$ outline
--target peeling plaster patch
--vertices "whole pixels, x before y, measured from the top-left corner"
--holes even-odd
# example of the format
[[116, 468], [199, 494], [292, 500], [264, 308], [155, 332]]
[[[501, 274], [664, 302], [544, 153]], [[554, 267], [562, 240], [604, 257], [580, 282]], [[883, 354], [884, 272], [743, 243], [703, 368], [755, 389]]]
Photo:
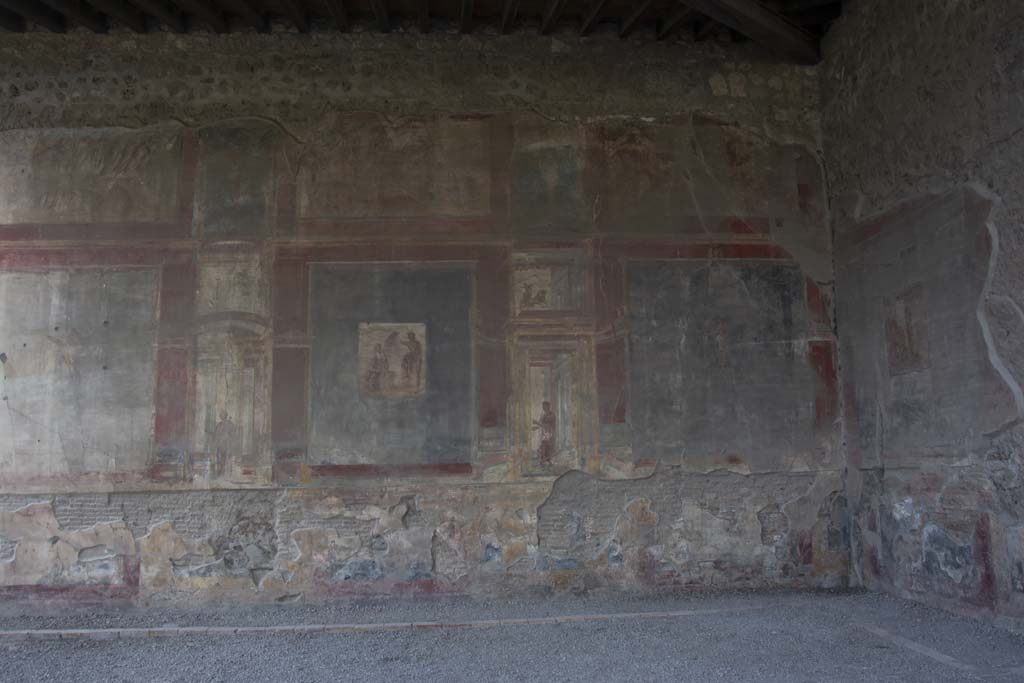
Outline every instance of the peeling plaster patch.
[[958, 584], [962, 582], [970, 572], [974, 562], [972, 546], [959, 543], [942, 528], [934, 524], [925, 524], [922, 536], [922, 548], [923, 560], [925, 568], [934, 573], [941, 572]]
[[13, 512], [0, 512], [0, 536], [16, 544], [13, 556], [9, 561], [0, 564], [0, 585], [7, 586], [42, 585], [47, 586], [62, 586], [78, 584], [127, 584], [133, 581], [132, 573], [125, 568], [133, 561], [136, 552], [134, 538], [124, 522], [101, 523], [83, 530], [67, 531], [61, 528], [49, 503], [34, 503]]
[[991, 246], [988, 269], [982, 294], [977, 307], [977, 316], [988, 351], [990, 362], [1012, 393], [1017, 411], [1017, 416], [995, 431], [999, 431], [1012, 422], [1021, 420], [1024, 416], [1024, 392], [1017, 380], [1007, 367], [1000, 355], [992, 334], [988, 318], [984, 309], [985, 303], [991, 294], [993, 280], [999, 258], [999, 234], [993, 222], [986, 222], [985, 226], [989, 235]]
[[892, 513], [895, 518], [900, 521], [913, 520], [909, 526], [916, 527], [920, 524], [920, 514], [914, 510], [914, 500], [910, 498], [906, 498], [895, 502], [892, 506]]
[[8, 562], [14, 559], [17, 543], [6, 538], [0, 537], [0, 562]]
[[432, 573], [450, 582], [455, 582], [468, 573], [468, 564], [466, 560], [462, 531], [454, 521], [448, 521], [434, 531], [431, 543]]
[[789, 520], [778, 504], [774, 503], [763, 508], [759, 511], [757, 516], [761, 527], [761, 544], [773, 546], [785, 538], [789, 532]]

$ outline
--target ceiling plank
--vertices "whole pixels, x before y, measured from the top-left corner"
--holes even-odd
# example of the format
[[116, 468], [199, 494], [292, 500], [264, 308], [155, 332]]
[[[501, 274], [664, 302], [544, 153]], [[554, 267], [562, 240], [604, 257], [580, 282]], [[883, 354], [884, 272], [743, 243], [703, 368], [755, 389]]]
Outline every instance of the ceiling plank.
[[26, 28], [26, 22], [24, 18], [13, 12], [0, 8], [0, 29], [12, 32], [25, 32]]
[[540, 30], [541, 34], [546, 35], [550, 33], [554, 28], [565, 9], [568, 0], [550, 0], [543, 15]]
[[511, 31], [514, 24], [517, 13], [520, 0], [504, 0], [500, 29], [502, 34], [507, 34]]
[[55, 33], [64, 33], [66, 29], [66, 23], [63, 16], [47, 7], [31, 0], [0, 0], [0, 6], [23, 17], [29, 21]]
[[460, 16], [459, 21], [459, 29], [461, 33], [466, 34], [471, 32], [473, 27], [473, 18], [474, 0], [461, 0]]
[[679, 4], [673, 9], [669, 16], [659, 23], [656, 36], [658, 40], [663, 40], [673, 34], [683, 23], [696, 17], [697, 13], [692, 9], [687, 6]]
[[212, 8], [205, 0], [174, 0], [178, 6], [188, 13], [195, 15], [217, 33], [224, 33], [228, 31], [228, 25], [225, 17], [223, 13], [217, 9]]
[[308, 12], [299, 0], [279, 0], [288, 15], [301, 33], [309, 33], [309, 21]]
[[186, 28], [184, 15], [174, 7], [169, 5], [163, 0], [131, 0], [134, 5], [146, 14], [154, 17], [161, 23], [165, 25], [175, 32], [180, 33], [185, 32]]
[[580, 35], [585, 36], [590, 35], [596, 25], [608, 0], [594, 0], [583, 16], [580, 27]]
[[41, 0], [44, 4], [63, 15], [72, 22], [98, 33], [105, 33], [108, 28], [107, 22], [102, 15], [94, 12], [83, 4], [69, 0]]
[[818, 41], [812, 34], [789, 23], [784, 18], [768, 9], [755, 0], [685, 0], [686, 4], [705, 15], [748, 37], [778, 54], [804, 64], [812, 64], [820, 61], [820, 51]]
[[381, 32], [388, 33], [391, 31], [390, 18], [389, 18], [387, 6], [385, 0], [372, 0], [372, 4], [378, 27]]
[[635, 29], [650, 7], [653, 0], [641, 0], [635, 3], [635, 7], [632, 13], [625, 18], [622, 23], [619, 34], [621, 38], [625, 38]]
[[123, 0], [90, 0], [91, 4], [109, 17], [126, 26], [137, 33], [143, 33], [147, 32], [144, 14]]
[[417, 21], [420, 32], [425, 34], [430, 32], [432, 28], [432, 21], [430, 13], [430, 0], [420, 0], [418, 10], [418, 21]]

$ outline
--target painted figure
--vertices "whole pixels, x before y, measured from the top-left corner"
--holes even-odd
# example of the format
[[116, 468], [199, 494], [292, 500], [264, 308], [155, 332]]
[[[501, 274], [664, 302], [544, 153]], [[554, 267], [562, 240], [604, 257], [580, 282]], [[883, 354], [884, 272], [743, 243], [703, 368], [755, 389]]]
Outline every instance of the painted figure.
[[533, 429], [540, 431], [540, 440], [537, 453], [540, 464], [544, 466], [551, 466], [553, 460], [555, 448], [556, 418], [549, 401], [542, 402], [542, 413], [539, 419], [533, 421]]
[[422, 345], [417, 339], [415, 333], [410, 331], [402, 342], [407, 350], [403, 356], [401, 361], [402, 373], [402, 380], [404, 385], [414, 388], [418, 388], [420, 384], [423, 354]]
[[366, 379], [367, 387], [374, 392], [379, 392], [383, 390], [385, 386], [385, 381], [389, 373], [389, 362], [381, 344], [378, 343], [374, 345], [374, 354], [370, 362]]
[[223, 475], [227, 468], [228, 460], [231, 454], [231, 450], [235, 445], [237, 433], [237, 427], [226, 411], [221, 411], [218, 422], [215, 427], [212, 435], [213, 457], [210, 475], [215, 478]]

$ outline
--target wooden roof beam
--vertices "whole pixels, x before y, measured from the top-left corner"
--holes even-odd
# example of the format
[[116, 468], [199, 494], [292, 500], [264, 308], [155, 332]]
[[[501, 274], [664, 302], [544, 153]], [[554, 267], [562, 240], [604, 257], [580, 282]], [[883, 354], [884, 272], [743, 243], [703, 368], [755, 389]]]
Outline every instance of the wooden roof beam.
[[261, 12], [251, 0], [219, 0], [220, 7], [237, 16], [246, 24], [255, 28], [260, 32], [268, 32], [270, 28], [269, 18], [266, 14]]
[[0, 29], [11, 32], [25, 32], [26, 28], [26, 22], [24, 18], [17, 14], [6, 9], [0, 8]]
[[658, 40], [663, 40], [668, 37], [678, 29], [683, 23], [696, 17], [697, 13], [689, 7], [680, 4], [676, 6], [668, 16], [658, 24], [656, 36]]
[[841, 5], [842, 0], [776, 0], [777, 4], [781, 5], [780, 10], [784, 12], [801, 10], [815, 8], [832, 5]]
[[695, 10], [754, 40], [765, 47], [782, 56], [804, 64], [812, 64], [820, 61], [820, 52], [818, 40], [810, 33], [791, 24], [782, 17], [761, 5], [757, 0], [685, 0], [686, 4]]
[[594, 0], [583, 16], [580, 27], [580, 36], [588, 36], [593, 30], [596, 24], [600, 18], [603, 10], [608, 0]]
[[547, 35], [552, 31], [563, 13], [567, 4], [567, 0], [550, 0], [543, 15], [540, 27], [540, 34]]
[[183, 33], [186, 29], [185, 16], [175, 7], [170, 5], [164, 0], [131, 0], [133, 4], [144, 13], [156, 18], [159, 22], [177, 33]]
[[390, 20], [387, 7], [385, 0], [372, 0], [372, 4], [378, 27], [381, 32], [388, 33], [391, 31]]
[[500, 29], [502, 34], [507, 34], [512, 30], [516, 17], [520, 0], [504, 0]]
[[43, 27], [52, 32], [59, 33], [64, 33], [66, 29], [66, 23], [63, 15], [51, 9], [32, 0], [0, 0], [0, 6], [12, 13], [19, 15], [26, 20]]
[[418, 27], [421, 33], [429, 33], [432, 28], [432, 21], [430, 13], [430, 0], [420, 0], [418, 7], [418, 16], [417, 21]]
[[825, 5], [815, 8], [811, 8], [789, 12], [784, 15], [786, 20], [798, 26], [820, 25], [834, 20], [840, 17], [842, 13], [842, 6], [837, 4], [835, 5]]
[[280, 0], [288, 16], [293, 22], [301, 33], [305, 33], [309, 32], [309, 18], [306, 10], [298, 0]]
[[72, 22], [98, 33], [105, 33], [108, 28], [107, 22], [102, 15], [94, 12], [83, 3], [76, 2], [72, 0], [41, 0], [44, 4], [63, 15]]
[[636, 2], [633, 12], [624, 19], [620, 28], [620, 38], [625, 38], [634, 30], [647, 12], [651, 5], [653, 0], [642, 0]]
[[217, 33], [224, 33], [228, 31], [228, 26], [226, 18], [223, 13], [219, 9], [215, 9], [205, 0], [174, 0], [178, 6], [187, 13], [195, 15]]
[[126, 26], [138, 33], [144, 33], [147, 31], [145, 18], [144, 14], [123, 0], [90, 0], [90, 3], [109, 17]]
[[350, 20], [345, 2], [345, 0], [325, 0], [325, 2], [328, 12], [340, 32], [348, 32], [351, 28]]

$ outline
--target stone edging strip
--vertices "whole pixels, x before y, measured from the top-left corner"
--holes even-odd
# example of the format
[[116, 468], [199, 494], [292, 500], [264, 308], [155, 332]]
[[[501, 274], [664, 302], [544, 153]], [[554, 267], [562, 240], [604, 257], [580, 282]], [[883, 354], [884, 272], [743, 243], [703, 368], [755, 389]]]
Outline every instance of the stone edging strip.
[[760, 605], [717, 609], [589, 614], [543, 617], [511, 618], [447, 622], [441, 621], [278, 625], [264, 626], [186, 626], [105, 628], [95, 629], [33, 629], [0, 631], [0, 640], [108, 640], [200, 636], [289, 635], [304, 634], [331, 634], [452, 629], [479, 629], [512, 626], [567, 624], [619, 620], [643, 620], [664, 619], [769, 609], [771, 605]]

